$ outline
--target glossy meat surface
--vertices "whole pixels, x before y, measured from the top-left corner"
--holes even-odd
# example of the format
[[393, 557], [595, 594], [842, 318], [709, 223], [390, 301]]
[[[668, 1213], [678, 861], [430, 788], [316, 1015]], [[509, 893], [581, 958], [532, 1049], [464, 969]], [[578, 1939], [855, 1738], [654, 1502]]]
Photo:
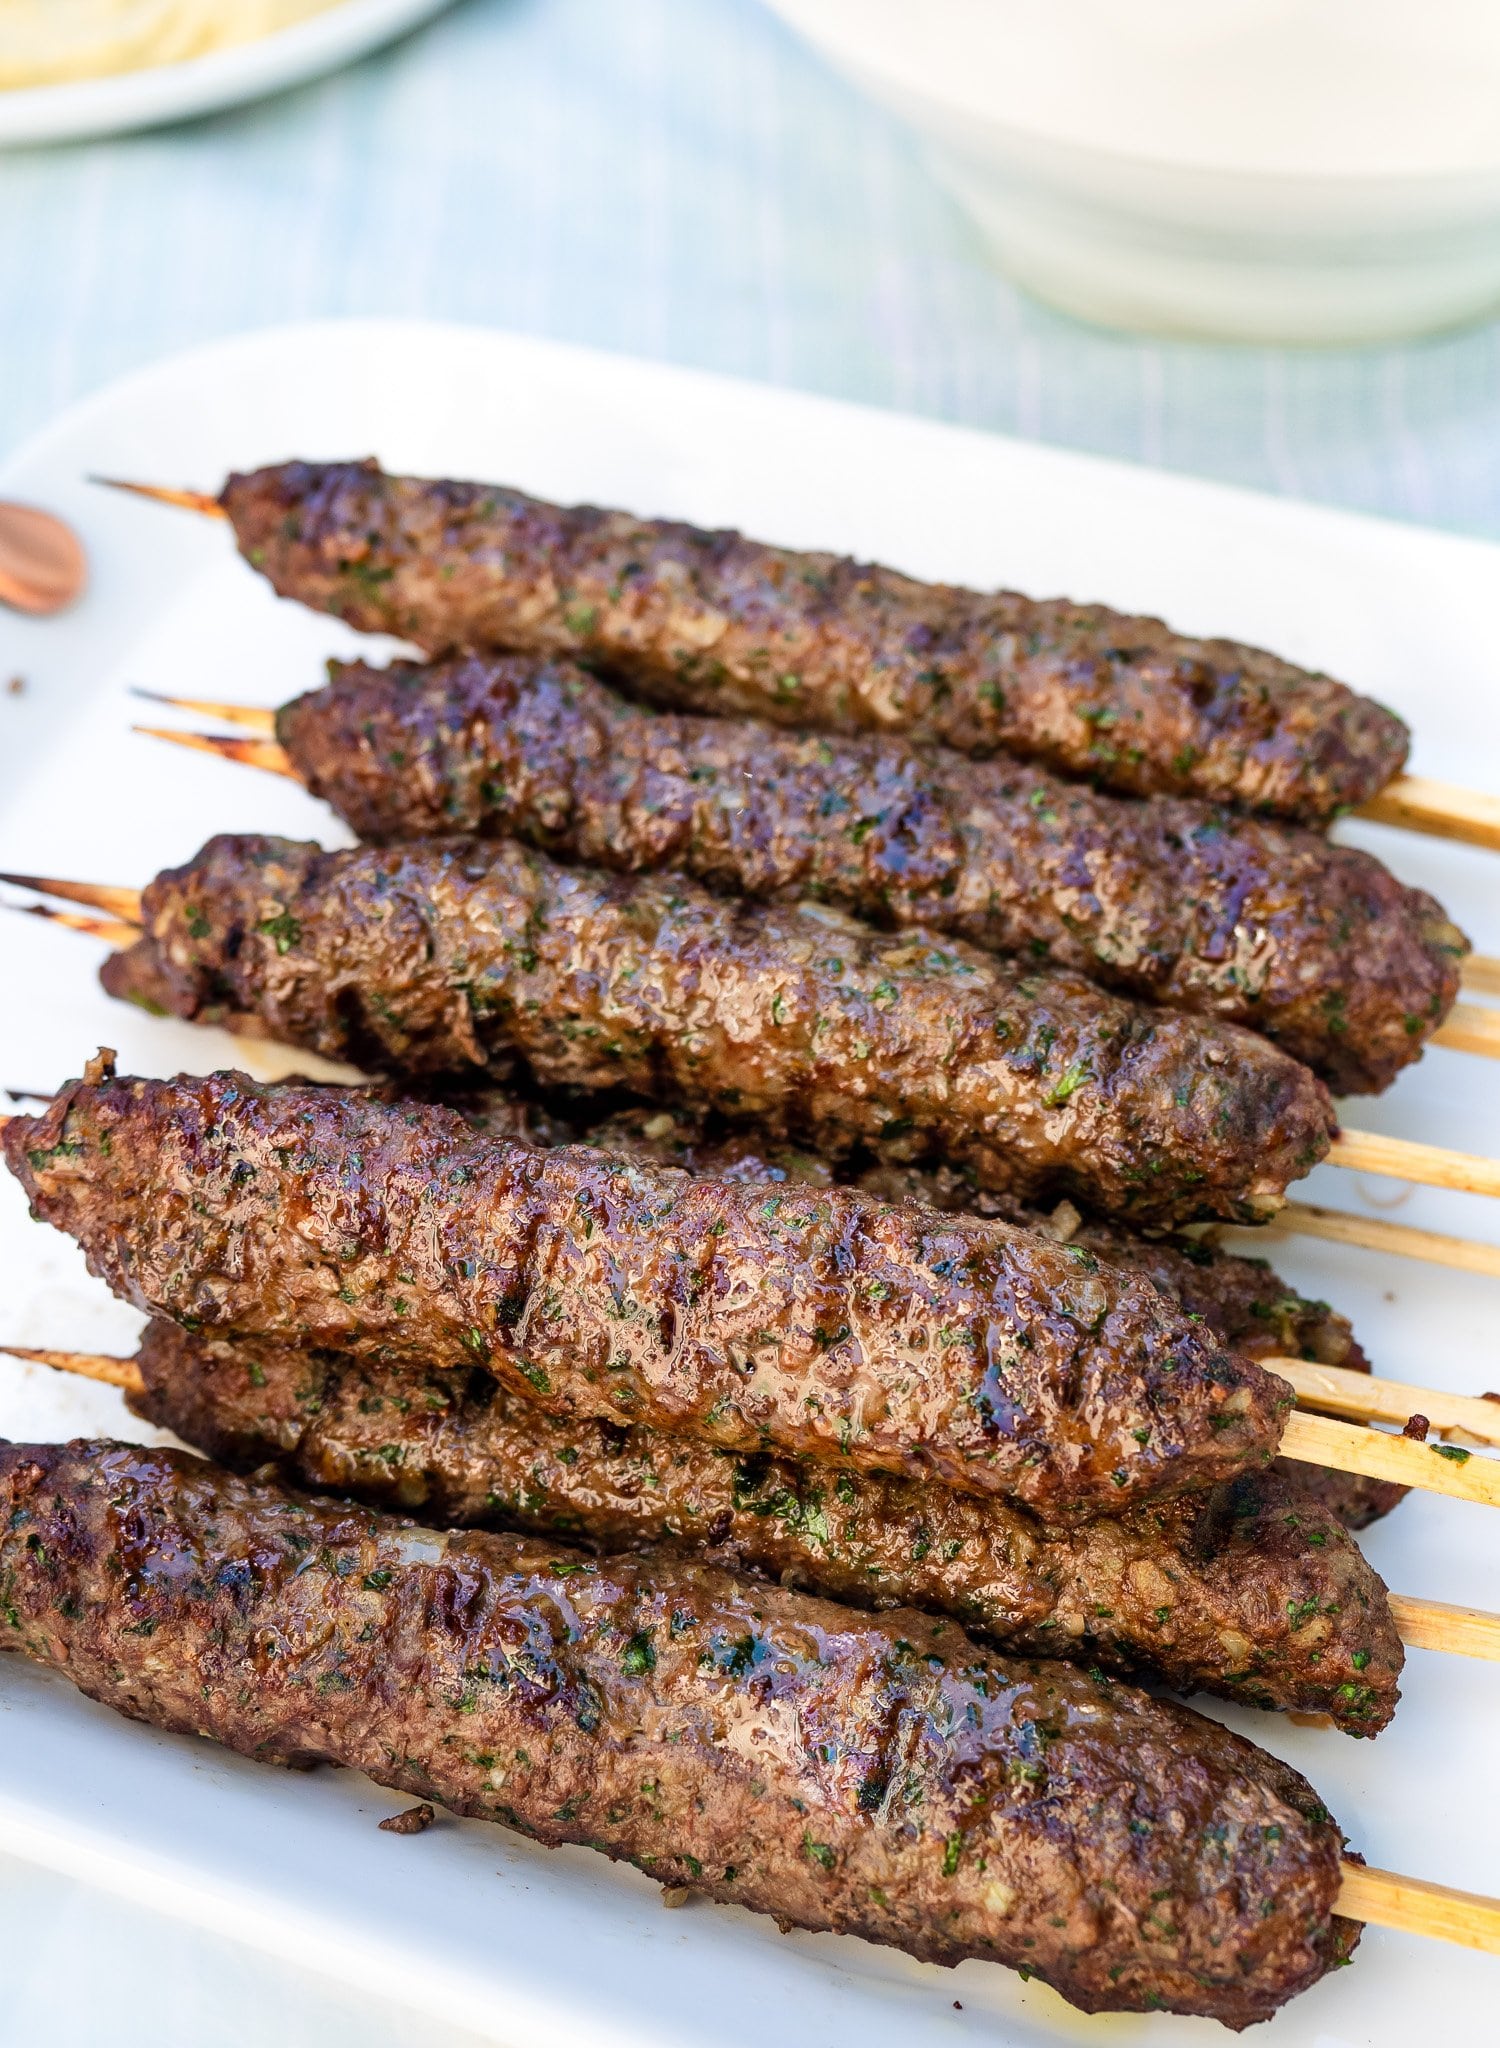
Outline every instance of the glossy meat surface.
[[[918, 1201], [941, 1210], [998, 1216], [1091, 1254], [1107, 1264], [1138, 1274], [1204, 1324], [1223, 1348], [1253, 1359], [1287, 1357], [1369, 1373], [1371, 1365], [1346, 1318], [1324, 1302], [1302, 1296], [1263, 1260], [1231, 1253], [1212, 1240], [1179, 1233], [1147, 1237], [1119, 1223], [1082, 1215], [1066, 1201], [1046, 1211], [977, 1189], [970, 1178], [948, 1168], [880, 1167], [841, 1172], [809, 1149], [742, 1132], [726, 1133], [680, 1111], [627, 1109], [597, 1121], [559, 1115], [512, 1093], [494, 1089], [455, 1102], [470, 1122], [524, 1142], [544, 1144], [583, 1142], [627, 1158], [650, 1159], [711, 1178], [832, 1185], [841, 1178], [885, 1199]], [[1392, 1482], [1286, 1459], [1275, 1468], [1288, 1483], [1351, 1529], [1362, 1529], [1391, 1511], [1409, 1490]]]
[[904, 1611], [877, 1619], [684, 1559], [588, 1558], [527, 1537], [444, 1533], [238, 1481], [181, 1454], [84, 1443], [0, 1448], [0, 1639], [127, 1715], [268, 1761], [345, 1763], [411, 1795], [514, 1827], [544, 1843], [586, 1842], [653, 1875], [803, 1926], [862, 1934], [940, 1963], [975, 1956], [1029, 1968], [1085, 2010], [1177, 2009], [1243, 2025], [1267, 2015], [1343, 1958], [1358, 1930], [1335, 1916], [1341, 1836], [1305, 1779], [1250, 1744], [1185, 1709], [1062, 1664], [1007, 1662], [973, 1644], [955, 1624]]
[[865, 1607], [913, 1606], [953, 1616], [1021, 1654], [1059, 1656], [1257, 1705], [1329, 1713], [1348, 1733], [1375, 1735], [1393, 1713], [1404, 1652], [1380, 1580], [1340, 1525], [1275, 1476], [1248, 1476], [1214, 1491], [1061, 1531], [1014, 1505], [915, 1482], [727, 1452], [645, 1428], [548, 1416], [479, 1368], [414, 1376], [408, 1367], [193, 1335], [168, 1322], [148, 1324], [137, 1359], [147, 1390], [131, 1407], [215, 1459], [246, 1472], [276, 1460], [291, 1482], [449, 1524], [519, 1528], [608, 1551], [646, 1546], [712, 1547], [764, 1576]]
[[453, 834], [521, 838], [556, 856], [628, 872], [678, 868], [727, 895], [830, 901], [882, 927], [925, 926], [994, 950], [1077, 970], [1130, 996], [1246, 1025], [1271, 1037], [1343, 1093], [1381, 1090], [1419, 1051], [1455, 1000], [1465, 939], [1428, 894], [1403, 887], [1375, 858], [1309, 831], [1189, 800], [1121, 800], [1009, 760], [979, 762], [891, 737], [802, 735], [746, 720], [650, 713], [570, 663], [471, 655], [423, 665], [332, 664], [329, 685], [283, 707], [277, 733], [308, 786], [371, 843]]
[[222, 497], [243, 555], [281, 592], [369, 631], [389, 632], [430, 652], [490, 646], [583, 658], [654, 703], [817, 730], [901, 732], [981, 756], [1003, 751], [1130, 794], [1188, 794], [1300, 819], [1321, 820], [1376, 793], [1404, 764], [1409, 735], [1396, 715], [1331, 679], [1232, 641], [1183, 638], [1158, 621], [1094, 606], [925, 584], [885, 568], [591, 507], [561, 508], [494, 485], [386, 477], [372, 464], [294, 462], [229, 479]]
[[517, 1055], [542, 1085], [632, 1092], [796, 1134], [836, 1157], [865, 1146], [896, 1162], [936, 1156], [1024, 1199], [1069, 1194], [1104, 1212], [1162, 1225], [1201, 1216], [1262, 1220], [1325, 1152], [1335, 1124], [1327, 1090], [1301, 1065], [1240, 1028], [1126, 1001], [1065, 970], [1032, 968], [923, 931], [879, 935], [821, 907], [729, 904], [679, 875], [628, 877], [564, 867], [509, 842], [437, 841], [335, 852], [284, 839], [225, 834], [145, 890], [146, 940], [106, 963], [105, 986], [188, 1017], [250, 1012], [271, 1037], [374, 1070], [420, 1075], [504, 1069]]
[[223, 1074], [164, 1082], [102, 1078], [69, 1084], [38, 1118], [12, 1117], [2, 1133], [7, 1159], [38, 1215], [77, 1238], [95, 1271], [134, 1306], [192, 1327], [410, 1360], [414, 1369], [484, 1364], [514, 1392], [557, 1413], [640, 1423], [746, 1452], [766, 1449], [1018, 1498], [1053, 1519], [1202, 1488], [1270, 1460], [1291, 1398], [1284, 1382], [1225, 1352], [1151, 1286], [1071, 1249], [1000, 1223], [883, 1201], [851, 1189], [782, 1189], [709, 1181], [575, 1147], [546, 1152], [476, 1135], [457, 1115], [429, 1106]]

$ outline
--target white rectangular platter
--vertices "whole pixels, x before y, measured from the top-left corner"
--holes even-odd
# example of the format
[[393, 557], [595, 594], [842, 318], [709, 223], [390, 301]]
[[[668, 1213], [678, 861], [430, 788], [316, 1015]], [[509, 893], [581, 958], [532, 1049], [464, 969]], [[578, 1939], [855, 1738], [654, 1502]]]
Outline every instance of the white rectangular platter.
[[[361, 321], [252, 334], [148, 369], [75, 409], [0, 471], [0, 495], [43, 501], [77, 522], [94, 558], [92, 592], [73, 614], [43, 626], [0, 614], [0, 679], [25, 678], [19, 695], [0, 690], [0, 866], [139, 884], [223, 828], [343, 836], [296, 787], [130, 736], [130, 685], [271, 704], [316, 685], [322, 659], [353, 644], [340, 626], [279, 603], [235, 558], [223, 528], [116, 497], [85, 482], [91, 471], [216, 488], [225, 471], [291, 456], [379, 456], [390, 468], [484, 478], [881, 558], [921, 575], [1097, 599], [1264, 643], [1381, 695], [1415, 723], [1417, 770], [1500, 790], [1500, 550], [797, 395], [480, 331]], [[7, 1658], [0, 1666], [0, 1840], [8, 1847], [510, 2042], [561, 2048], [759, 2048], [759, 2043], [1064, 2042], [1201, 2043], [1223, 2037], [1210, 2023], [1078, 2017], [1045, 1988], [981, 1964], [946, 1973], [852, 1940], [779, 1935], [769, 1921], [699, 1903], [668, 1915], [647, 1881], [584, 1851], [548, 1853], [486, 1824], [447, 1824], [411, 1841], [374, 1830], [399, 1801], [349, 1774], [285, 1775], [120, 1721], [53, 1679]], [[1500, 1667], [1413, 1653], [1397, 1724], [1375, 1743], [1212, 1708], [1307, 1772], [1369, 1860], [1479, 1891], [1500, 1891]], [[276, 1066], [266, 1051], [111, 1005], [96, 985], [97, 945], [19, 917], [0, 919], [0, 1086], [50, 1089], [107, 1042], [129, 1072]], [[1287, 1238], [1265, 1243], [1289, 1278], [1350, 1313], [1378, 1371], [1475, 1393], [1500, 1383], [1495, 1347], [1500, 1282]], [[1454, 2042], [1492, 2041], [1500, 1968], [1494, 1960], [1371, 1931], [1355, 1961], [1273, 2023], [1283, 2048], [1396, 2048], [1442, 2022]], [[17, 1189], [0, 1184], [0, 1341], [129, 1351], [136, 1321], [88, 1277], [72, 1245], [28, 1221]], [[1481, 1509], [1420, 1497], [1368, 1537], [1370, 1553], [1395, 1589], [1500, 1607], [1497, 1526]], [[1475, 1151], [1500, 1151], [1500, 1066], [1438, 1050], [1351, 1122]], [[1428, 839], [1356, 828], [1405, 878], [1434, 888], [1485, 951], [1500, 952], [1500, 860]], [[0, 1435], [146, 1434], [111, 1392], [0, 1361]], [[1320, 1170], [1300, 1193], [1472, 1237], [1500, 1238], [1488, 1204]]]

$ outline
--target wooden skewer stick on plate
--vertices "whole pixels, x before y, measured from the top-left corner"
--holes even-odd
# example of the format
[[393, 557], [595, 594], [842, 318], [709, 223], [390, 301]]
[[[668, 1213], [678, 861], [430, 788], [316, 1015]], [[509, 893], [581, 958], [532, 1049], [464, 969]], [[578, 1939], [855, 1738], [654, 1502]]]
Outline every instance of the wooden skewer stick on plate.
[[1287, 1418], [1279, 1453], [1300, 1462], [1321, 1465], [1488, 1506], [1500, 1506], [1500, 1461], [1455, 1445], [1425, 1443], [1297, 1409]]
[[1473, 1442], [1500, 1446], [1500, 1400], [1430, 1389], [1343, 1368], [1274, 1356], [1257, 1361], [1293, 1386], [1300, 1405], [1347, 1420], [1403, 1425], [1416, 1413], [1426, 1417], [1432, 1430], [1442, 1435], [1457, 1431]]
[[1489, 1195], [1500, 1195], [1500, 1161], [1385, 1135], [1345, 1129], [1334, 1139], [1327, 1162], [1348, 1170], [1394, 1178], [1425, 1185]]
[[141, 936], [141, 927], [119, 921], [93, 917], [38, 904], [34, 905], [3, 905], [19, 912], [101, 939], [117, 950], [122, 950], [134, 944]]
[[1463, 1052], [1491, 1058], [1500, 1057], [1500, 1009], [1459, 1001], [1453, 1006], [1444, 1022], [1432, 1035], [1432, 1043]]
[[1275, 1233], [1289, 1232], [1367, 1249], [1388, 1256], [1410, 1257], [1452, 1269], [1500, 1278], [1500, 1246], [1325, 1207], [1288, 1202], [1265, 1227]]
[[201, 491], [173, 488], [92, 474], [87, 481], [93, 483], [220, 521], [227, 521], [228, 515], [215, 496]]
[[[1500, 799], [1427, 778], [1401, 774], [1355, 813], [1373, 820], [1500, 850]], [[131, 480], [94, 476], [91, 481], [120, 491], [220, 521], [227, 521], [228, 515], [218, 498], [205, 492], [142, 483]]]
[[131, 728], [133, 732], [294, 780], [301, 780], [287, 753], [275, 739], [251, 735], [215, 735], [138, 725]]
[[[129, 693], [143, 701], [185, 711], [215, 719], [263, 737], [274, 738], [276, 727], [276, 713], [274, 709], [173, 695], [135, 687]], [[167, 738], [183, 737], [171, 731], [152, 735]]]
[[1425, 777], [1400, 775], [1359, 809], [1356, 815], [1375, 821], [1500, 851], [1500, 798]]
[[1388, 1603], [1399, 1634], [1408, 1647], [1493, 1661], [1500, 1657], [1500, 1617], [1476, 1608], [1389, 1594]]
[[1393, 1930], [1418, 1934], [1493, 1954], [1500, 1954], [1500, 1900], [1346, 1861], [1342, 1866], [1342, 1882], [1335, 1909], [1346, 1917]]
[[1464, 984], [1471, 992], [1500, 995], [1500, 958], [1477, 955], [1471, 955], [1463, 962], [1461, 971]]
[[[1500, 1617], [1479, 1610], [1402, 1597], [1397, 1625], [1404, 1640], [1417, 1647], [1465, 1655], [1489, 1661], [1500, 1661]], [[146, 1392], [145, 1380], [135, 1361], [114, 1356], [76, 1353], [68, 1351], [0, 1345], [0, 1353], [79, 1377], [119, 1388], [124, 1393], [139, 1397]], [[1393, 1613], [1399, 1603], [1393, 1595]]]
[[102, 911], [118, 921], [139, 926], [142, 914], [140, 891], [111, 885], [84, 883], [56, 878], [42, 878], [18, 874], [0, 874], [0, 880], [67, 902], [77, 903]]

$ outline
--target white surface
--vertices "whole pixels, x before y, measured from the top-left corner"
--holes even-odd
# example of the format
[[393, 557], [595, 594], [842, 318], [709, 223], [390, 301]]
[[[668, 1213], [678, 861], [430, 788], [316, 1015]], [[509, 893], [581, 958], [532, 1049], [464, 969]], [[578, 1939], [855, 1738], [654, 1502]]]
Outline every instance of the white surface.
[[341, 6], [262, 38], [180, 63], [57, 85], [0, 91], [0, 148], [74, 140], [199, 117], [266, 96], [320, 76], [395, 38], [450, 5], [452, 0], [344, 0]]
[[[1417, 769], [1500, 787], [1499, 654], [1489, 620], [1500, 550], [760, 388], [480, 332], [365, 323], [263, 333], [162, 364], [73, 411], [0, 473], [0, 493], [43, 501], [78, 521], [94, 554], [95, 586], [78, 612], [45, 626], [0, 617], [0, 673], [27, 677], [23, 696], [0, 695], [0, 866], [139, 882], [219, 828], [329, 832], [321, 811], [295, 787], [128, 737], [130, 684], [273, 703], [311, 684], [343, 630], [278, 602], [234, 559], [222, 528], [104, 494], [82, 481], [90, 470], [214, 486], [226, 468], [290, 456], [377, 453], [391, 466], [504, 478], [543, 492], [742, 525], [789, 542], [842, 545], [915, 571], [1161, 609], [1185, 628], [1254, 636], [1377, 691], [1418, 721]], [[794, 2041], [936, 2041], [1208, 2043], [1224, 2037], [1206, 2022], [1083, 2020], [1042, 1988], [977, 1964], [946, 1974], [849, 1940], [778, 1936], [771, 1924], [709, 1906], [664, 1916], [648, 1883], [583, 1851], [549, 1854], [483, 1824], [449, 1825], [407, 1842], [372, 1829], [397, 1801], [344, 1774], [292, 1778], [116, 1720], [49, 1677], [8, 1661], [0, 1669], [0, 1836], [12, 1850], [508, 2043], [748, 2047], [773, 2023]], [[1478, 1890], [1499, 1891], [1493, 1741], [1500, 1668], [1415, 1654], [1398, 1723], [1374, 1745], [1214, 1708], [1307, 1771], [1370, 1860]], [[52, 1087], [103, 1041], [120, 1047], [125, 1070], [202, 1069], [235, 1056], [231, 1042], [108, 1004], [93, 981], [94, 945], [25, 920], [1, 923], [0, 1083]], [[1274, 1250], [1288, 1276], [1348, 1310], [1380, 1367], [1416, 1381], [1477, 1391], [1494, 1384], [1494, 1283], [1290, 1240]], [[1488, 2039], [1500, 1972], [1493, 1960], [1371, 1932], [1356, 1962], [1277, 2019], [1284, 2048], [1398, 2048], [1429, 2025], [1436, 1980], [1453, 2040]], [[72, 1246], [30, 1224], [11, 1185], [0, 1188], [4, 1332], [18, 1342], [128, 1349], [135, 1320], [88, 1279]], [[1500, 1606], [1492, 1524], [1480, 1510], [1423, 1497], [1370, 1536], [1368, 1548], [1392, 1585], [1412, 1593]], [[1381, 1101], [1357, 1105], [1361, 1124], [1485, 1152], [1500, 1149], [1500, 1068], [1436, 1051]], [[1433, 885], [1488, 950], [1500, 951], [1494, 857], [1362, 827], [1406, 877]], [[110, 1392], [7, 1366], [0, 1373], [0, 1433], [135, 1429]], [[1303, 1192], [1478, 1236], [1497, 1235], [1491, 1207], [1474, 1198], [1357, 1182], [1324, 1168]]]
[[1500, 301], [1500, 11], [1484, 0], [1214, 0], [1134, 0], [924, 0], [771, 0], [843, 71], [915, 128], [938, 175], [969, 209], [1005, 267], [1039, 295], [1086, 319], [1154, 332], [1261, 341], [1358, 341], [1419, 333], [1483, 315]]

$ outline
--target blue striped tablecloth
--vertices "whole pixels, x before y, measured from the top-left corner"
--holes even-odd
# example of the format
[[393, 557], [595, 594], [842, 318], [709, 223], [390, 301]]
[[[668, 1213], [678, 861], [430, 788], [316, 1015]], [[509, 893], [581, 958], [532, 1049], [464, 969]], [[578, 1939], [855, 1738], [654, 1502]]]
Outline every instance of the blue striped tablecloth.
[[[1119, 339], [1052, 316], [994, 274], [967, 223], [929, 180], [903, 132], [837, 82], [756, 0], [466, 0], [433, 27], [338, 78], [226, 118], [96, 145], [0, 155], [0, 453], [77, 396], [162, 353], [237, 329], [321, 315], [385, 313], [491, 323], [764, 379], [1476, 533], [1500, 534], [1500, 330], [1484, 328], [1418, 346], [1327, 353], [1216, 349]], [[467, 2048], [461, 2038], [210, 1938], [0, 1857], [0, 1918], [8, 1933], [0, 2043], [217, 2048]]]

